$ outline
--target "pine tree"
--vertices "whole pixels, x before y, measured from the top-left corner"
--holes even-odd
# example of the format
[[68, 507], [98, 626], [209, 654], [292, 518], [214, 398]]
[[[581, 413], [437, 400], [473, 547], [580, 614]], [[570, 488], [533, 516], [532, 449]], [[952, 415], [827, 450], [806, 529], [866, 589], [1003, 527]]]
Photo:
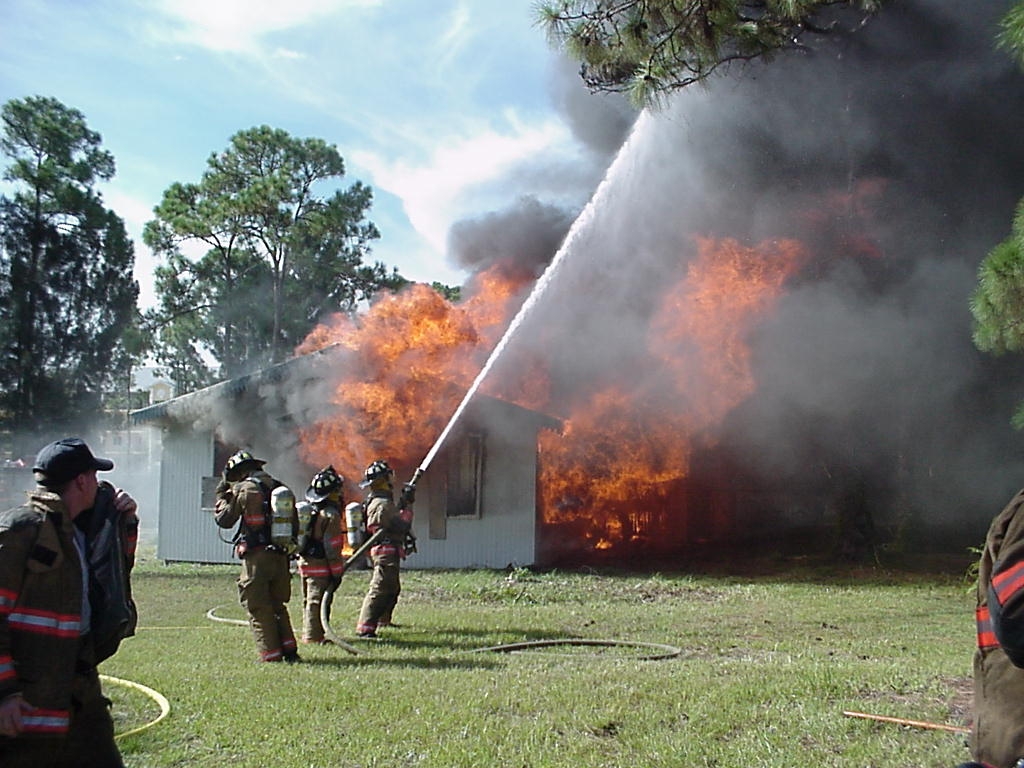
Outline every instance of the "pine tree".
[[0, 368], [0, 418], [11, 428], [37, 431], [54, 424], [83, 424], [98, 408], [100, 394], [113, 379], [122, 336], [135, 317], [138, 287], [133, 278], [134, 250], [121, 219], [105, 207], [95, 184], [114, 177], [114, 157], [101, 147], [101, 136], [87, 127], [83, 114], [52, 98], [38, 96], [6, 102], [1, 111], [0, 151], [14, 161], [6, 168], [5, 179], [12, 183], [13, 195], [0, 197], [0, 348], [4, 364]]

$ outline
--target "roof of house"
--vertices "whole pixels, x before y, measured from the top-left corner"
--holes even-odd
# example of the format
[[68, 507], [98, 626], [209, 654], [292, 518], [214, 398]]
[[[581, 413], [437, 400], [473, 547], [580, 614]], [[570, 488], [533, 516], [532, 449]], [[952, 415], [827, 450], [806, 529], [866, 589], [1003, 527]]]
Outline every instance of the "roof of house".
[[[214, 414], [242, 401], [264, 401], [272, 397], [278, 400], [288, 399], [282, 396], [285, 390], [290, 392], [326, 381], [326, 372], [344, 364], [346, 356], [353, 354], [349, 349], [339, 344], [333, 344], [315, 352], [290, 359], [263, 369], [130, 412], [129, 417], [133, 425], [149, 424], [161, 426], [206, 424], [214, 429], [220, 420]], [[538, 428], [562, 429], [562, 421], [551, 416], [485, 395], [477, 395], [480, 401], [489, 403], [490, 407], [515, 412], [535, 423]], [[299, 416], [298, 421], [306, 421]], [[298, 415], [291, 413], [293, 419]]]

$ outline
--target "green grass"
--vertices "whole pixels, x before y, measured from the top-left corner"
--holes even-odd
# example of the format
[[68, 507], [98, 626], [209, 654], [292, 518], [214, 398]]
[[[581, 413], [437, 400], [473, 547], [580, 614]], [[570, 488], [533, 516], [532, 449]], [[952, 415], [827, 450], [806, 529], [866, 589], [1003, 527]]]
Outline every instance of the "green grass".
[[[959, 566], [939, 573], [901, 573], [881, 568], [849, 571], [776, 562], [759, 573], [637, 574], [592, 571], [405, 571], [396, 627], [354, 657], [335, 647], [301, 647], [303, 665], [258, 665], [249, 629], [206, 619], [211, 606], [223, 617], [244, 618], [236, 599], [234, 566], [167, 566], [151, 560], [140, 562], [134, 578], [141, 628], [100, 671], [160, 691], [172, 704], [168, 718], [119, 742], [128, 766], [274, 766], [278, 768], [418, 766], [621, 766], [640, 767], [952, 766], [968, 758], [963, 735], [843, 717], [844, 709], [959, 726], [966, 725], [973, 635], [972, 599]], [[648, 662], [635, 658], [645, 651], [628, 646], [559, 646], [512, 654], [476, 650], [504, 643], [569, 637], [669, 644], [683, 650], [676, 658]], [[155, 704], [135, 689], [108, 685], [119, 733], [137, 727], [159, 714]], [[348, 573], [334, 602], [334, 628], [349, 639], [369, 574]], [[294, 625], [301, 623], [296, 579], [290, 608]]]

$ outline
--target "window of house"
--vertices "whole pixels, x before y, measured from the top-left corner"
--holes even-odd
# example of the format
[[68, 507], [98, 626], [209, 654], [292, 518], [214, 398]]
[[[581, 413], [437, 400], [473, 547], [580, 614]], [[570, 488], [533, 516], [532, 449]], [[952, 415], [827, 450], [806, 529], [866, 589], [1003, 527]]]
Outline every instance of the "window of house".
[[447, 517], [480, 517], [484, 455], [484, 435], [480, 432], [468, 432], [454, 444], [448, 456], [447, 473], [447, 490], [446, 513]]

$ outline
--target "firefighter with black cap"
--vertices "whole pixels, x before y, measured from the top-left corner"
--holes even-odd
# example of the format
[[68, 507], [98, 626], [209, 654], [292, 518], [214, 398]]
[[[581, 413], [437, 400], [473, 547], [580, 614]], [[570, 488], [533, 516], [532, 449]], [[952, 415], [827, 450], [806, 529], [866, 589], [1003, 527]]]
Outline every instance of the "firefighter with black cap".
[[411, 549], [411, 526], [413, 513], [414, 487], [411, 483], [406, 485], [397, 504], [394, 497], [393, 471], [385, 460], [375, 460], [366, 469], [361, 487], [370, 489], [365, 503], [367, 533], [371, 536], [382, 529], [385, 535], [369, 550], [373, 569], [369, 586], [362, 605], [356, 629], [357, 638], [374, 639], [382, 620], [390, 617], [401, 591], [400, 576], [400, 562]]
[[7, 768], [79, 768], [86, 766], [118, 768], [124, 765], [115, 741], [109, 702], [103, 695], [96, 665], [114, 653], [122, 639], [134, 633], [136, 615], [130, 588], [130, 574], [138, 530], [137, 505], [130, 495], [97, 478], [97, 472], [113, 469], [111, 460], [95, 457], [85, 442], [75, 437], [51, 442], [39, 452], [33, 469], [38, 485], [23, 506], [0, 513], [0, 764]]
[[302, 643], [315, 644], [326, 642], [321, 616], [321, 605], [327, 590], [340, 584], [344, 570], [343, 550], [345, 541], [341, 509], [344, 480], [330, 464], [314, 475], [305, 493], [306, 502], [299, 504], [300, 535], [298, 568], [301, 579], [303, 598], [303, 620]]
[[976, 614], [977, 626], [977, 649], [974, 656], [974, 719], [970, 750], [976, 763], [963, 764], [972, 768], [1024, 768], [1024, 490], [1021, 490], [990, 524], [979, 565]]
[[293, 492], [262, 469], [266, 462], [256, 458], [247, 450], [240, 450], [227, 459], [221, 481], [216, 488], [215, 521], [222, 529], [239, 525], [234, 539], [236, 555], [242, 560], [241, 572], [237, 582], [240, 601], [248, 613], [260, 660], [264, 662], [299, 662], [295, 638], [287, 607], [291, 594], [290, 559], [297, 549], [298, 523]]

